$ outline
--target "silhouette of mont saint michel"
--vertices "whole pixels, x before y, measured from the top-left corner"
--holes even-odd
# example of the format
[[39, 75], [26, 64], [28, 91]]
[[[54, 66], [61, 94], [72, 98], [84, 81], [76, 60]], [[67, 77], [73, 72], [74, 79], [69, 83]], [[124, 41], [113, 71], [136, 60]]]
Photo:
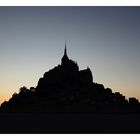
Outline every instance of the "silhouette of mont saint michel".
[[0, 132], [3, 133], [140, 133], [140, 105], [139, 101], [135, 98], [129, 98], [129, 100], [125, 99], [125, 96], [124, 96], [118, 92], [113, 93], [111, 89], [105, 87], [101, 84], [95, 83], [90, 68], [79, 70], [78, 64], [72, 60], [67, 56], [66, 43], [65, 45], [64, 54], [61, 60], [61, 64], [55, 67], [44, 74], [42, 78], [40, 78], [36, 87], [31, 87], [29, 90], [25, 87], [21, 87], [18, 94], [14, 93], [10, 100], [2, 103], [0, 109], [0, 125], [1, 127]]
[[50, 70], [44, 74], [43, 78], [40, 78], [38, 84], [36, 88], [32, 87], [28, 90], [25, 86], [21, 88], [19, 94], [13, 94], [12, 98], [7, 102], [2, 103], [0, 110], [2, 112], [32, 112], [65, 113], [69, 112], [74, 113], [111, 113], [140, 113], [140, 105], [139, 101], [135, 98], [129, 98], [128, 102], [123, 95], [118, 92], [112, 94], [112, 90], [108, 88], [105, 89], [103, 85], [95, 83], [93, 81], [91, 70], [88, 68], [84, 70], [79, 70], [78, 64], [70, 59], [69, 59], [67, 55], [66, 44], [65, 45], [64, 55], [61, 60], [61, 64]]

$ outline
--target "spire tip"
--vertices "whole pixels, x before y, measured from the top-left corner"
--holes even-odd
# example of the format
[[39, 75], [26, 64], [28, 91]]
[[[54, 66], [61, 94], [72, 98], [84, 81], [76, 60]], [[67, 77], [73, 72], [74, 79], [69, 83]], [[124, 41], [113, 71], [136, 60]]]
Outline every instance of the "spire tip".
[[65, 46], [64, 55], [67, 55], [66, 43], [66, 40], [65, 42]]

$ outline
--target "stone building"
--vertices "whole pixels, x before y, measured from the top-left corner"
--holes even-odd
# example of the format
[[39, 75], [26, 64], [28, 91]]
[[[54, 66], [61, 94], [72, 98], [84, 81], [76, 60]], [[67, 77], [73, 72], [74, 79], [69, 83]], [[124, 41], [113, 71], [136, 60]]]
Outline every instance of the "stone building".
[[93, 81], [91, 70], [88, 68], [83, 70], [79, 70], [79, 67], [77, 63], [70, 59], [69, 58], [67, 54], [66, 43], [65, 45], [64, 54], [61, 60], [61, 64], [60, 64], [47, 72], [44, 75], [42, 79], [41, 77], [38, 83], [37, 88], [38, 89], [39, 87], [39, 89], [43, 88], [44, 89], [51, 86], [55, 85], [62, 86], [74, 86], [88, 84], [92, 83]]

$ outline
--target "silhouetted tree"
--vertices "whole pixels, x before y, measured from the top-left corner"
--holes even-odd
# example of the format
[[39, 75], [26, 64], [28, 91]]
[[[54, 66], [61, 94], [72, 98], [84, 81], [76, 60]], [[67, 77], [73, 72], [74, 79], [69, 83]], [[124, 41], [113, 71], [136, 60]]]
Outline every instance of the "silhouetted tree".
[[20, 94], [22, 92], [26, 92], [27, 91], [27, 87], [24, 86], [20, 88], [19, 90]]
[[35, 92], [35, 88], [34, 87], [30, 87], [30, 91]]

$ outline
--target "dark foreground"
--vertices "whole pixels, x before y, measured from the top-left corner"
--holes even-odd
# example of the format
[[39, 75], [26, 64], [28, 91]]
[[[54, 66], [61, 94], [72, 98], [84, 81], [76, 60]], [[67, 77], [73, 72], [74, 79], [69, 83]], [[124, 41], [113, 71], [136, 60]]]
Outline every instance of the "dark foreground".
[[44, 134], [54, 133], [58, 134], [59, 133], [63, 134], [64, 133], [79, 133], [81, 134], [90, 133], [94, 134], [99, 133], [128, 133], [126, 134], [133, 133], [139, 133], [140, 135], [140, 115], [123, 115], [103, 114], [105, 115], [99, 114], [56, 114], [7, 114], [0, 114], [0, 133], [34, 133], [32, 134], [41, 133], [46, 133]]

